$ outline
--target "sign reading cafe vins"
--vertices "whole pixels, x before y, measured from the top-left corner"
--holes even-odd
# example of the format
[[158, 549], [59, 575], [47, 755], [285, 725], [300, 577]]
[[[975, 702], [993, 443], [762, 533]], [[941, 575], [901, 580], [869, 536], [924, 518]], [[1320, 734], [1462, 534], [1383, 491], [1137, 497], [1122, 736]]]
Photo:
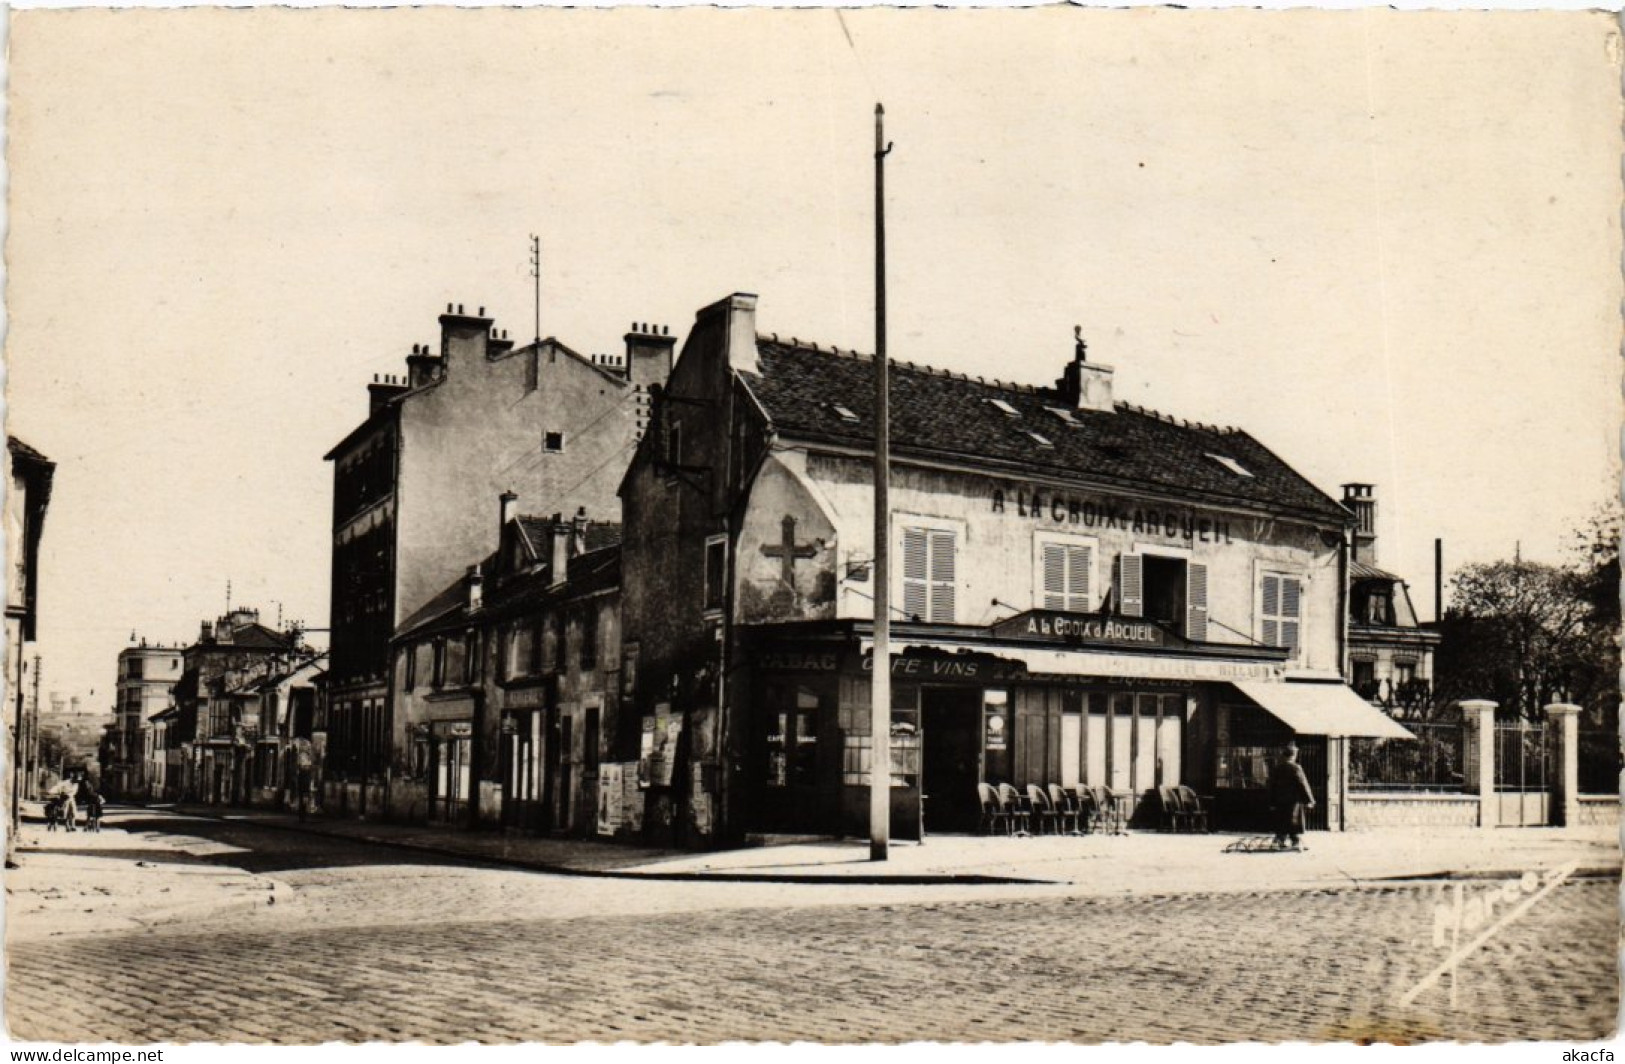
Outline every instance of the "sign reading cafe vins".
[[1148, 534], [1194, 542], [1229, 544], [1233, 542], [1229, 518], [1205, 516], [1186, 508], [1167, 509], [1143, 505], [1126, 506], [1112, 501], [1082, 498], [1060, 493], [1045, 493], [1037, 491], [993, 489], [991, 500], [991, 511], [1043, 522], [1074, 525], [1092, 529], [1114, 529], [1141, 535]]

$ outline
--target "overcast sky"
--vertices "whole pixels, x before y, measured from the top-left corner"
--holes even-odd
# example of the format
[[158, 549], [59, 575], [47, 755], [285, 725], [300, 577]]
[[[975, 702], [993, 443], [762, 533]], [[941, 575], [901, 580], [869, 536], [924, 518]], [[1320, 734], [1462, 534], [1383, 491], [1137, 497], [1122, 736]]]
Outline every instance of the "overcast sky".
[[11, 25], [8, 428], [59, 463], [42, 561], [44, 687], [112, 701], [115, 656], [133, 630], [153, 640], [188, 640], [224, 607], [228, 577], [235, 601], [326, 627], [332, 471], [321, 456], [366, 414], [366, 382], [438, 335], [436, 316], [448, 301], [485, 306], [519, 339], [531, 334], [528, 234], [543, 235], [543, 329], [583, 352], [616, 351], [630, 322], [661, 322], [684, 334], [697, 308], [735, 290], [759, 293], [761, 329], [871, 350], [872, 104], [887, 106], [891, 348], [894, 357], [1029, 384], [1054, 380], [1082, 324], [1094, 359], [1116, 366], [1118, 397], [1178, 416], [1245, 427], [1330, 494], [1349, 479], [1378, 485], [1380, 562], [1410, 578], [1423, 616], [1432, 615], [1432, 538], [1443, 537], [1448, 567], [1512, 554], [1560, 561], [1568, 536], [1616, 485], [1619, 418], [1619, 45], [1611, 16], [1595, 14], [1179, 11], [847, 12], [809, 11], [21, 11]]

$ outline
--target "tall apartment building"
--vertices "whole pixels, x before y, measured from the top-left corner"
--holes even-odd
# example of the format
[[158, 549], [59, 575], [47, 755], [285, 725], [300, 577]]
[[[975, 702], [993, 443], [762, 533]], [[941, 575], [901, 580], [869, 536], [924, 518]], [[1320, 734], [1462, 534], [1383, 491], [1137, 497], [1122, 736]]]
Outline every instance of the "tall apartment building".
[[145, 730], [150, 719], [170, 705], [172, 688], [182, 675], [182, 648], [148, 644], [143, 638], [138, 644], [121, 650], [118, 655], [117, 666], [115, 724], [110, 761], [104, 783], [110, 796], [128, 800], [145, 800], [151, 797], [151, 783], [147, 774]]
[[617, 485], [646, 422], [650, 388], [666, 380], [675, 342], [666, 330], [637, 325], [625, 336], [625, 355], [584, 357], [552, 337], [517, 348], [479, 308], [447, 305], [438, 346], [415, 345], [406, 359], [406, 375], [375, 380], [370, 386], [368, 417], [325, 456], [334, 466], [330, 700], [326, 757], [327, 809], [372, 814], [388, 803], [387, 779], [408, 769], [411, 740], [394, 721], [390, 691], [390, 641], [397, 628], [463, 572], [497, 548], [497, 523], [490, 519], [491, 501], [504, 491], [516, 492], [542, 512], [585, 513], [594, 521], [619, 521]]

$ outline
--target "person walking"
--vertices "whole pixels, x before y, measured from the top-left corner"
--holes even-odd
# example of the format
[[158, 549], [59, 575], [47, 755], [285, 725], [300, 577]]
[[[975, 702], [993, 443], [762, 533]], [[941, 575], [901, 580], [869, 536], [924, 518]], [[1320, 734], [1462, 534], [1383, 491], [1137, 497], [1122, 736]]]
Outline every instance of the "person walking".
[[94, 784], [87, 773], [80, 773], [75, 789], [75, 802], [79, 809], [83, 810], [87, 815], [86, 829], [91, 831], [92, 827], [89, 818], [93, 802], [99, 802], [99, 794]]
[[58, 785], [57, 792], [61, 799], [62, 814], [65, 824], [65, 831], [72, 832], [77, 830], [76, 782], [72, 777], [65, 777]]
[[1305, 810], [1315, 806], [1313, 793], [1305, 774], [1297, 761], [1299, 747], [1289, 741], [1282, 759], [1272, 767], [1268, 782], [1269, 799], [1277, 820], [1274, 842], [1277, 848], [1301, 850], [1300, 838], [1305, 829]]

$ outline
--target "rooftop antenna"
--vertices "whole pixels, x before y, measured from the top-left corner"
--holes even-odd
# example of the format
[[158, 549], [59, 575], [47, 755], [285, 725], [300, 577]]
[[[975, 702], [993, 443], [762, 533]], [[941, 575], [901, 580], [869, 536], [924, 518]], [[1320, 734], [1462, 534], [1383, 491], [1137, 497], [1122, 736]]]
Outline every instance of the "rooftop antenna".
[[530, 264], [534, 290], [534, 316], [535, 342], [539, 344], [541, 339], [540, 332], [540, 243], [538, 235], [533, 234], [529, 237], [531, 242], [530, 253]]
[[232, 588], [230, 577], [226, 582], [226, 597], [225, 612], [229, 615], [231, 611]]

